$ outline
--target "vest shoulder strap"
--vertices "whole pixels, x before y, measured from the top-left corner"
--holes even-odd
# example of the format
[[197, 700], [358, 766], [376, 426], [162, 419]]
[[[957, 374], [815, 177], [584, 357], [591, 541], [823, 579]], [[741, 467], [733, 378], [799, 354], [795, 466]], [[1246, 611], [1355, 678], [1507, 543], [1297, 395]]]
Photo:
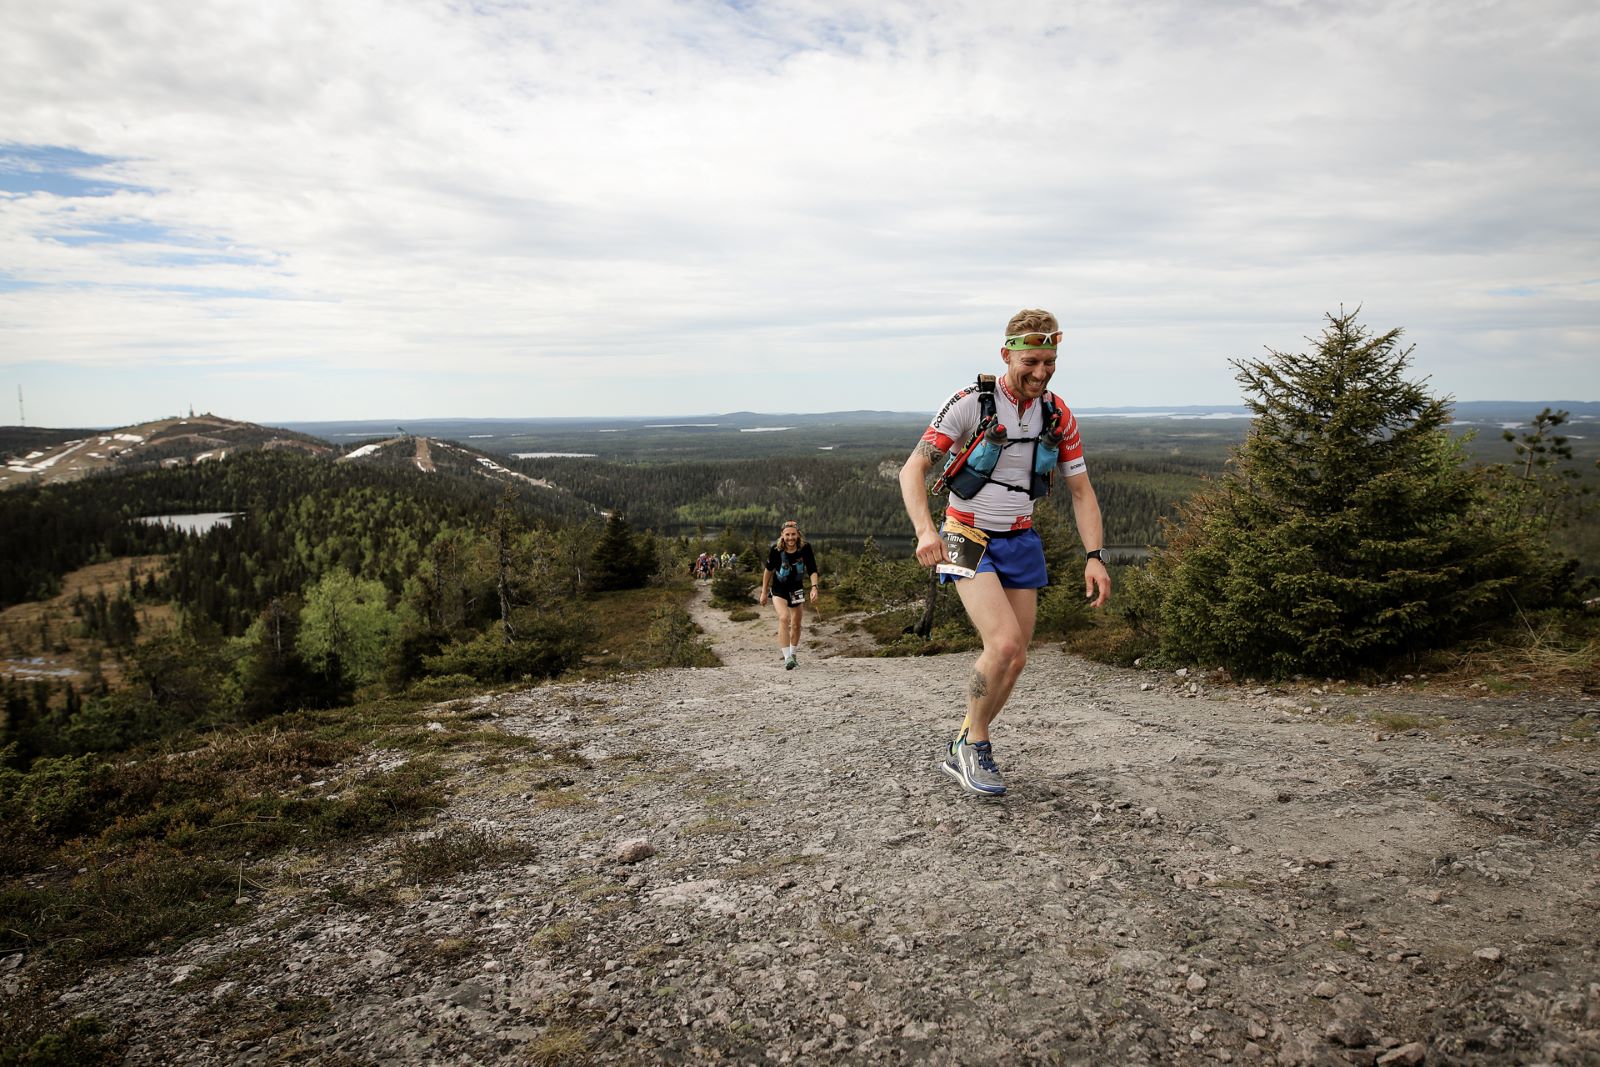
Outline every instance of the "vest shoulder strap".
[[995, 416], [997, 409], [994, 397], [996, 386], [996, 377], [992, 374], [978, 374], [977, 379], [977, 387], [979, 395], [980, 413], [980, 418], [985, 419]]

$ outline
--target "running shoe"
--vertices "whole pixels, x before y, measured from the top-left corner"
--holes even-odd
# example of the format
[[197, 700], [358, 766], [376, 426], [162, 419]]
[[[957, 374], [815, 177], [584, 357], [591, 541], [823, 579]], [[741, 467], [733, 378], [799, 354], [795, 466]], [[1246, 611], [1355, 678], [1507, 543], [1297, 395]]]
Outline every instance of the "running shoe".
[[984, 796], [997, 796], [1005, 793], [1006, 787], [993, 757], [991, 744], [987, 742], [968, 743], [963, 738], [952, 744], [952, 756], [940, 764], [940, 769], [952, 777], [971, 793]]
[[797, 661], [795, 656], [792, 654], [785, 658], [784, 664], [785, 670], [791, 670], [795, 669], [797, 665]]

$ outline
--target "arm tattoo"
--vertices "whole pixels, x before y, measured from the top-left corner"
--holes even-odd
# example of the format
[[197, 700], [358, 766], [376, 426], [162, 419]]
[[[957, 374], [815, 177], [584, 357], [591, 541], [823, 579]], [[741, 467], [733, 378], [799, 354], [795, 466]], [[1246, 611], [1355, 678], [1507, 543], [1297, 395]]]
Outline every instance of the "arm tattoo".
[[988, 680], [981, 670], [974, 669], [968, 687], [968, 696], [976, 700], [980, 700], [988, 693]]
[[913, 454], [921, 455], [928, 459], [929, 463], [934, 466], [938, 465], [946, 454], [937, 448], [932, 442], [924, 440], [918, 442]]

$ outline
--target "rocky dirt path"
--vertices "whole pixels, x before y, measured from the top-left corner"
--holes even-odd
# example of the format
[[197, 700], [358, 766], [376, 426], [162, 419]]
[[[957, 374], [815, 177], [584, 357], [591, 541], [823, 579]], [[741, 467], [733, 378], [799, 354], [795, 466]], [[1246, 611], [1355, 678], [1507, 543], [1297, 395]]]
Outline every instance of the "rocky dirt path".
[[1004, 799], [969, 798], [932, 766], [955, 723], [971, 656], [889, 660], [842, 656], [849, 638], [828, 620], [809, 634], [798, 671], [780, 669], [770, 614], [739, 624], [701, 604], [696, 613], [726, 665], [534, 689], [440, 707], [440, 725], [473, 719], [538, 744], [482, 761], [450, 802], [437, 833], [515, 838], [526, 850], [514, 865], [478, 869], [372, 910], [341, 903], [331, 888], [380, 877], [396, 843], [301, 866], [292, 892], [269, 896], [251, 924], [88, 980], [70, 996], [132, 1032], [132, 1063], [933, 1063], [1600, 1064], [1600, 753], [1582, 725], [1597, 715], [1594, 699], [1208, 688], [1202, 679], [1108, 668], [1038, 647], [995, 736], [1011, 791]]

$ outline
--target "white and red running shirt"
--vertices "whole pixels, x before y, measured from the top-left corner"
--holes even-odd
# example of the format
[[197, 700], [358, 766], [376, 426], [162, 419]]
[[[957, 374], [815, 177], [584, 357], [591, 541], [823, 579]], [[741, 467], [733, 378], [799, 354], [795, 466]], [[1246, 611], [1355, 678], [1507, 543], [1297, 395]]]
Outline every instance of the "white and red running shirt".
[[[1025, 488], [1030, 484], [1035, 444], [1030, 440], [1042, 431], [1046, 411], [1041, 401], [1018, 400], [1003, 377], [997, 377], [994, 398], [999, 421], [1006, 429], [1008, 442], [988, 483], [969, 501], [951, 494], [946, 515], [979, 529], [995, 531], [1030, 528], [1034, 502], [1027, 493], [1009, 489], [1001, 482]], [[981, 418], [979, 391], [975, 381], [954, 394], [941, 408], [921, 438], [946, 455], [966, 442]], [[1059, 447], [1058, 469], [1065, 478], [1087, 471], [1075, 417], [1057, 394], [1050, 394], [1061, 416], [1063, 434]]]

